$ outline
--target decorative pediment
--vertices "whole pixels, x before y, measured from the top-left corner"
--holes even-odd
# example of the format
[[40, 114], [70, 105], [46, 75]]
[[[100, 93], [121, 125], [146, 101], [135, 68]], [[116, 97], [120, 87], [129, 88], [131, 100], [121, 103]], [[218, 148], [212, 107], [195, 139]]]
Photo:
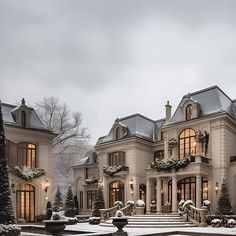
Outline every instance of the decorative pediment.
[[194, 119], [199, 117], [200, 113], [200, 105], [196, 100], [192, 99], [191, 95], [189, 92], [185, 97], [183, 103], [182, 107], [181, 105], [182, 118], [183, 122], [185, 120], [189, 120]]
[[11, 111], [13, 118], [18, 125], [23, 128], [29, 128], [30, 126], [31, 110], [26, 104], [25, 106], [25, 99], [23, 98], [21, 102], [21, 105], [18, 106]]

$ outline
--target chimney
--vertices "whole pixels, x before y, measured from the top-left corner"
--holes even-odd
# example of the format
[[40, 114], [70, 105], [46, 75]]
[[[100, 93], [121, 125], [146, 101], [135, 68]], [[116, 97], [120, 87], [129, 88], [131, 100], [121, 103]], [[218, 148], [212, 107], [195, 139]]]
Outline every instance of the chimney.
[[168, 103], [170, 102], [168, 100], [166, 106], [165, 104], [166, 110], [166, 122], [168, 122], [170, 120], [171, 116], [171, 110], [172, 106]]

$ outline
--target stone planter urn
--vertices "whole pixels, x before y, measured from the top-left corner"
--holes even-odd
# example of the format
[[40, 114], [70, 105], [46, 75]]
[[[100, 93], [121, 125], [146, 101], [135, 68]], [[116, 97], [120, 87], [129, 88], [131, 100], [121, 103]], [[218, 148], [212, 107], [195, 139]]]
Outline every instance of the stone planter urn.
[[61, 232], [65, 229], [66, 225], [66, 223], [69, 221], [67, 220], [44, 220], [43, 223], [45, 223], [45, 228], [47, 232], [54, 236], [59, 236]]
[[115, 217], [111, 217], [112, 220], [112, 224], [118, 228], [118, 230], [114, 233], [112, 233], [112, 236], [118, 236], [116, 235], [124, 236], [128, 236], [127, 231], [126, 233], [123, 229], [124, 226], [128, 224], [128, 217], [125, 216], [121, 210], [118, 210], [116, 213]]
[[118, 228], [118, 230], [114, 233], [111, 235], [127, 235], [127, 231], [126, 233], [123, 229], [124, 226], [128, 224], [128, 217], [122, 216], [124, 217], [111, 217], [112, 221], [112, 224]]
[[135, 210], [136, 208], [136, 215], [144, 215], [144, 211], [145, 207], [143, 206], [138, 207], [136, 206]]

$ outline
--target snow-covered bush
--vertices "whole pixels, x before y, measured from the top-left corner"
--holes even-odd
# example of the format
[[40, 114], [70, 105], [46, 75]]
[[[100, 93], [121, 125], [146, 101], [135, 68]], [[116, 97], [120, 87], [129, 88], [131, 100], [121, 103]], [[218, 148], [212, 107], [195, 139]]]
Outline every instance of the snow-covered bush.
[[210, 206], [211, 204], [212, 203], [208, 200], [204, 200], [203, 203], [204, 206]]
[[114, 206], [118, 206], [118, 209], [121, 209], [123, 207], [123, 203], [120, 201], [116, 201], [114, 204]]
[[95, 217], [93, 216], [89, 218], [89, 224], [96, 225], [100, 223], [100, 217]]
[[116, 217], [124, 217], [125, 216], [123, 212], [124, 211], [118, 210], [117, 209], [115, 216]]
[[211, 221], [211, 225], [214, 227], [220, 227], [221, 225], [221, 220], [219, 219], [214, 219]]
[[16, 236], [20, 235], [21, 228], [17, 225], [12, 224], [6, 225], [0, 224], [0, 235], [3, 236]]
[[235, 220], [231, 218], [231, 220], [230, 218], [227, 222], [227, 226], [230, 227], [235, 227], [236, 223], [236, 221]]
[[140, 199], [139, 198], [136, 202], [136, 207], [145, 207], [145, 205], [144, 201], [143, 201]]

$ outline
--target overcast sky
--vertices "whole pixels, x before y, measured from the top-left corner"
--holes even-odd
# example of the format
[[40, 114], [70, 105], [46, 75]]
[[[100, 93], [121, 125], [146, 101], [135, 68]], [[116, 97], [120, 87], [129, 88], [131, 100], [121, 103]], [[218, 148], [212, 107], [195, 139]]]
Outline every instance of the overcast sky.
[[236, 1], [182, 0], [171, 1], [165, 0], [82, 0], [20, 0], [0, 0], [0, 97], [2, 102], [14, 104], [20, 101], [23, 96], [29, 106], [33, 106], [35, 102], [42, 101], [44, 97], [54, 96], [67, 103], [72, 110], [83, 112], [83, 126], [87, 126], [92, 137], [91, 144], [95, 143], [98, 137], [108, 133], [115, 119], [136, 113], [140, 113], [154, 120], [164, 118], [165, 111], [164, 106], [168, 99], [175, 110], [183, 95], [214, 85], [217, 85], [233, 99], [236, 99]]

